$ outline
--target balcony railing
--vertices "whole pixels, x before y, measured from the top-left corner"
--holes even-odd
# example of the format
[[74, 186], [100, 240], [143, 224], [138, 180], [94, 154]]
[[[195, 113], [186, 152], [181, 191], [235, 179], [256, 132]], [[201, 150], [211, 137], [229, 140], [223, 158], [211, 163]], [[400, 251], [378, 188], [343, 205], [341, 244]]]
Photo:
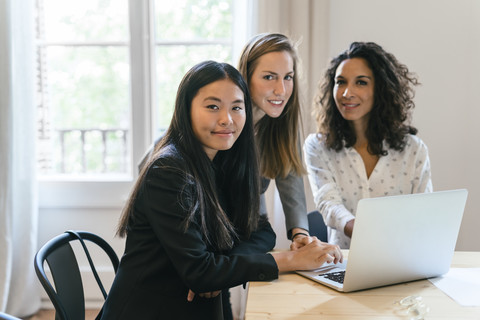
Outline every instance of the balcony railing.
[[127, 173], [129, 166], [129, 151], [127, 139], [129, 130], [121, 128], [111, 128], [107, 129], [93, 128], [87, 129], [64, 129], [54, 130], [53, 135], [53, 141], [48, 140], [44, 142], [43, 147], [48, 146], [49, 151], [41, 152], [39, 161], [41, 174], [96, 174]]

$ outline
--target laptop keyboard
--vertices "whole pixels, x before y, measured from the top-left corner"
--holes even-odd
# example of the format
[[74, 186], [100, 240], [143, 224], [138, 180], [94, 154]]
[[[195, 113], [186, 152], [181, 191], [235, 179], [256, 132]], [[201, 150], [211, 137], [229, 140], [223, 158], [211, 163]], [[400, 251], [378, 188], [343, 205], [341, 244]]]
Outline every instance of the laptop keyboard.
[[330, 280], [343, 284], [344, 281], [345, 271], [340, 271], [338, 272], [333, 272], [319, 275]]

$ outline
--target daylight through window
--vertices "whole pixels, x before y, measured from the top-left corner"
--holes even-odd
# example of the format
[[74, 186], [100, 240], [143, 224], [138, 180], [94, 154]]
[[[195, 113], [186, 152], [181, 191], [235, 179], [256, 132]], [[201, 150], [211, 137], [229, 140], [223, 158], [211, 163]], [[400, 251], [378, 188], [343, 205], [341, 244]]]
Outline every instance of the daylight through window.
[[[148, 12], [139, 16], [131, 16], [128, 0], [89, 0], [75, 1], [53, 0], [37, 0], [37, 49], [38, 153], [37, 157], [40, 175], [44, 177], [67, 177], [71, 179], [88, 176], [131, 176], [134, 169], [131, 144], [135, 142], [132, 114], [138, 107], [132, 95], [132, 74], [146, 72], [131, 62], [131, 57], [145, 56], [154, 70], [148, 75], [147, 92], [153, 92], [149, 108], [150, 120], [154, 128], [152, 135], [157, 135], [168, 126], [172, 114], [176, 90], [182, 76], [194, 64], [207, 59], [232, 63], [233, 42], [234, 0], [183, 0], [171, 1], [151, 0], [148, 6]], [[149, 45], [142, 48], [133, 48], [130, 44], [130, 33], [131, 19], [144, 19], [152, 22], [145, 35]], [[138, 53], [139, 49], [148, 51]]]

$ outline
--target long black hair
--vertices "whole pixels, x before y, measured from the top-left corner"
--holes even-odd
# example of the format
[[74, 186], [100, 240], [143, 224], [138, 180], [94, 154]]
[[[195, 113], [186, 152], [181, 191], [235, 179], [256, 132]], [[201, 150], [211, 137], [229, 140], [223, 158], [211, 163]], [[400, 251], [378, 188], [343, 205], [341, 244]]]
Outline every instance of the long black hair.
[[[204, 61], [191, 68], [182, 79], [177, 92], [174, 114], [169, 127], [163, 138], [156, 145], [152, 156], [142, 170], [127, 204], [123, 211], [117, 233], [121, 236], [125, 236], [128, 231], [128, 225], [134, 218], [134, 203], [139, 188], [150, 166], [165, 153], [169, 146], [174, 146], [184, 159], [188, 169], [184, 174], [185, 190], [186, 194], [180, 195], [181, 204], [186, 206], [189, 212], [184, 226], [186, 230], [192, 221], [197, 221], [207, 242], [218, 249], [229, 249], [239, 235], [247, 236], [258, 227], [259, 219], [259, 176], [253, 126], [251, 100], [247, 85], [238, 71], [232, 66], [226, 63], [220, 63], [213, 61]], [[201, 144], [193, 132], [191, 118], [191, 107], [192, 101], [201, 88], [211, 83], [223, 79], [229, 79], [242, 90], [244, 97], [246, 116], [245, 124], [241, 133], [230, 149], [218, 151], [212, 163], [206, 154]], [[217, 190], [222, 189], [226, 202], [236, 204], [226, 208], [221, 206]], [[188, 194], [188, 190], [193, 190], [193, 194]]]
[[332, 60], [328, 69], [325, 73], [324, 78], [314, 102], [319, 130], [325, 137], [327, 147], [338, 151], [345, 147], [352, 147], [356, 141], [355, 132], [349, 122], [342, 117], [334, 101], [333, 90], [335, 83], [335, 74], [338, 67], [344, 60], [355, 58], [361, 58], [366, 61], [374, 76], [375, 85], [374, 94], [374, 103], [370, 115], [366, 135], [369, 144], [368, 148], [369, 154], [385, 156], [388, 152], [382, 148], [384, 139], [392, 149], [402, 151], [406, 144], [406, 134], [417, 134], [417, 129], [410, 125], [411, 110], [415, 107], [413, 87], [419, 84], [415, 75], [410, 72], [406, 66], [398, 61], [393, 54], [387, 52], [378, 44], [371, 42], [353, 42], [350, 47]]

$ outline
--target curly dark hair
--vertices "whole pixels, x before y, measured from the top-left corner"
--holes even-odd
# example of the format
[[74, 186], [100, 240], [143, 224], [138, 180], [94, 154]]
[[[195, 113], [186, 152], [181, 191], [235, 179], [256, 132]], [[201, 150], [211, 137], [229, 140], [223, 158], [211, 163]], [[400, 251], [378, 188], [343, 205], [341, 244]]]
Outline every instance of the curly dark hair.
[[374, 97], [374, 103], [370, 115], [366, 135], [368, 142], [368, 150], [371, 155], [387, 156], [388, 151], [383, 149], [384, 139], [392, 149], [402, 151], [405, 147], [407, 134], [417, 134], [417, 129], [409, 125], [412, 109], [416, 106], [413, 100], [415, 93], [413, 87], [419, 84], [416, 75], [410, 72], [406, 66], [398, 61], [393, 54], [387, 52], [378, 44], [371, 42], [353, 42], [350, 47], [332, 60], [329, 67], [325, 73], [322, 83], [314, 100], [314, 106], [318, 127], [318, 132], [324, 135], [327, 147], [339, 151], [345, 147], [351, 147], [357, 142], [355, 132], [349, 122], [343, 118], [336, 106], [333, 93], [336, 70], [342, 61], [354, 58], [361, 58], [365, 60], [373, 73], [375, 82]]

